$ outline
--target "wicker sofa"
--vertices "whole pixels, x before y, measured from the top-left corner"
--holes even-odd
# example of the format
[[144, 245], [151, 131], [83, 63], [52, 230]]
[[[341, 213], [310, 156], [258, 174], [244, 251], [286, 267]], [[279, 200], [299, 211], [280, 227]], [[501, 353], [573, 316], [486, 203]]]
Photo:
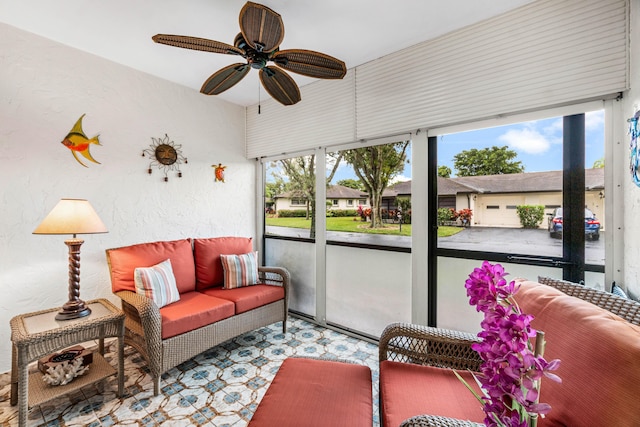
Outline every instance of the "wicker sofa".
[[[125, 316], [125, 343], [135, 348], [146, 359], [154, 384], [154, 396], [159, 394], [160, 375], [173, 367], [220, 343], [246, 332], [281, 321], [284, 333], [286, 329], [290, 275], [286, 269], [279, 267], [258, 267], [259, 284], [231, 289], [223, 289], [224, 273], [220, 254], [246, 254], [253, 250], [251, 238], [235, 237], [220, 237], [204, 239], [187, 239], [144, 243], [106, 250], [113, 293], [120, 298]], [[170, 259], [180, 299], [159, 309], [153, 300], [136, 292], [134, 273], [135, 268], [152, 266]]]
[[[640, 312], [640, 303], [579, 285], [555, 279], [539, 278], [539, 282], [520, 280], [521, 288], [516, 298], [523, 311], [534, 315], [533, 327], [545, 332], [547, 344], [545, 354], [548, 359], [560, 358], [561, 365], [557, 373], [563, 380], [562, 384], [544, 380], [541, 391], [541, 401], [549, 403], [553, 408], [546, 418], [540, 420], [538, 426], [640, 426], [640, 412], [636, 409], [640, 379]], [[475, 335], [447, 330], [400, 323], [389, 325], [382, 334], [379, 345], [380, 369], [380, 424], [385, 427], [452, 426], [480, 426], [483, 421], [484, 415], [477, 401], [452, 373], [450, 369], [477, 371], [481, 361], [469, 345], [479, 340]]]

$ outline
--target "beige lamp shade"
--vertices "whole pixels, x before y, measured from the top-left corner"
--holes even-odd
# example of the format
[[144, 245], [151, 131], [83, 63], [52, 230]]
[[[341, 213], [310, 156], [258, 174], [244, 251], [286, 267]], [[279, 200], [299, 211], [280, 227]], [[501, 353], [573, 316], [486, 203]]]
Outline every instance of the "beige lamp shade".
[[54, 234], [58, 235], [65, 234], [85, 234], [106, 233], [108, 230], [91, 205], [87, 200], [81, 199], [61, 199], [58, 203], [33, 232], [33, 234]]

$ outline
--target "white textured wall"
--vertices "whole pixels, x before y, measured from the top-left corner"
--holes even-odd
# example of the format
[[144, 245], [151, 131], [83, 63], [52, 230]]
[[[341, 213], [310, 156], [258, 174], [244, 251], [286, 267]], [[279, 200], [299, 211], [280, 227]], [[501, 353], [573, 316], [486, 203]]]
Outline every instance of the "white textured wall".
[[[624, 246], [624, 283], [629, 293], [636, 297], [640, 297], [640, 188], [634, 184], [625, 170], [624, 189], [624, 233], [625, 237]], [[624, 100], [624, 119], [632, 117], [640, 108], [640, 1], [635, 0], [630, 2], [631, 7], [630, 32], [630, 77], [631, 89]], [[629, 135], [622, 145], [627, 159], [629, 155]], [[629, 126], [625, 121], [618, 126]]]
[[[110, 230], [108, 234], [85, 235], [81, 255], [81, 299], [106, 297], [112, 300], [105, 253], [106, 248], [157, 240], [228, 235], [254, 236], [255, 226], [255, 162], [244, 159], [245, 109], [51, 41], [0, 23], [0, 373], [10, 370], [10, 318], [21, 313], [61, 306], [67, 299], [68, 279], [67, 248], [64, 243], [65, 236], [32, 235], [32, 231], [62, 197], [87, 198]], [[147, 175], [148, 161], [140, 153], [152, 143], [151, 137], [162, 137], [166, 132], [176, 144], [181, 144], [188, 163], [182, 167], [183, 177], [163, 182], [159, 170]], [[82, 167], [60, 142], [83, 112], [85, 132], [90, 138], [99, 132], [102, 146], [91, 146], [91, 153], [100, 163]], [[212, 165], [220, 162], [226, 165], [226, 183], [215, 183]]]

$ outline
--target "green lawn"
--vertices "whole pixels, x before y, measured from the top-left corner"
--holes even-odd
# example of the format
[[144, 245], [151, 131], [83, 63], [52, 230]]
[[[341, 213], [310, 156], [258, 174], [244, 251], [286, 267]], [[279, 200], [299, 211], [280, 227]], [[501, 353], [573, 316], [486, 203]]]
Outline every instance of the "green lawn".
[[[411, 235], [411, 224], [402, 224], [402, 232], [398, 224], [385, 224], [384, 228], [371, 229], [368, 222], [362, 222], [358, 217], [355, 221], [353, 217], [327, 217], [327, 231], [356, 232], [374, 234], [379, 234], [409, 236]], [[268, 216], [266, 219], [266, 225], [306, 229], [310, 228], [311, 221], [304, 218], [277, 218]], [[460, 227], [440, 226], [438, 229], [438, 237], [447, 237], [457, 233], [464, 229]]]

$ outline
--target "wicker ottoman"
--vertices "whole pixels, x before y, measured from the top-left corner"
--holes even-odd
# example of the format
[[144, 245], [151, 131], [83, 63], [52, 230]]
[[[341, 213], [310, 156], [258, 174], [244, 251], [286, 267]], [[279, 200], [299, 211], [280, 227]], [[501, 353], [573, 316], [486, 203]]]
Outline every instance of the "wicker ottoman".
[[249, 427], [341, 427], [372, 427], [372, 384], [370, 367], [337, 361], [301, 358], [288, 358], [283, 363], [249, 423]]

